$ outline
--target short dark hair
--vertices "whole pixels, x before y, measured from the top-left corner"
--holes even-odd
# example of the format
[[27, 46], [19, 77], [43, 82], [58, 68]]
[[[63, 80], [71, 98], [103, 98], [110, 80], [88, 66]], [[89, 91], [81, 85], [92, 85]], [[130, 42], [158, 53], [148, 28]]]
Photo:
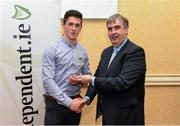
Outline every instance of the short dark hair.
[[66, 13], [64, 15], [63, 22], [65, 25], [69, 17], [75, 17], [81, 19], [81, 23], [82, 23], [82, 19], [83, 17], [82, 13], [76, 10], [70, 10], [66, 11]]

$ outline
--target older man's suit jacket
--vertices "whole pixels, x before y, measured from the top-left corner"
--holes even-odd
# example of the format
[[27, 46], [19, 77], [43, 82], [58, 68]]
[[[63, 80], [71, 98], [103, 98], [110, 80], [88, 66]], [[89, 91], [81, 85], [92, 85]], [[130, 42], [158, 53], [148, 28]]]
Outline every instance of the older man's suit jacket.
[[96, 118], [101, 114], [103, 115], [103, 124], [144, 124], [144, 96], [145, 92], [144, 91], [145, 75], [146, 69], [145, 54], [143, 49], [132, 42], [128, 40], [122, 48], [115, 57], [111, 63], [109, 67], [108, 66], [113, 50], [112, 46], [105, 49], [102, 53], [100, 61], [94, 76], [95, 76], [94, 85], [90, 84], [86, 93], [86, 96], [89, 96], [91, 102], [98, 93], [97, 104], [97, 109]]

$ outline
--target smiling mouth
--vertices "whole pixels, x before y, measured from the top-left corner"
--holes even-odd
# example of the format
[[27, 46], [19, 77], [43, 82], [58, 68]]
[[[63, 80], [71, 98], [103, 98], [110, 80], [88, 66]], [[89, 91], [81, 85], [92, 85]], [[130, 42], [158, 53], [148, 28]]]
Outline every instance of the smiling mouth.
[[119, 37], [117, 36], [111, 36], [112, 41], [113, 40], [115, 40]]
[[70, 33], [74, 36], [77, 34], [75, 33]]

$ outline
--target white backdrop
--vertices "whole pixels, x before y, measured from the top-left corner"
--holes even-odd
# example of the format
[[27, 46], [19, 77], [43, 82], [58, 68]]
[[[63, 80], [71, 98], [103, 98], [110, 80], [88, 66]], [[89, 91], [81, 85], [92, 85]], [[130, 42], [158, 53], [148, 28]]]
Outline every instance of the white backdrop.
[[42, 57], [43, 50], [47, 47], [53, 43], [58, 41], [59, 37], [60, 29], [60, 23], [61, 13], [63, 16], [65, 11], [69, 9], [77, 9], [82, 12], [85, 18], [107, 18], [112, 14], [117, 12], [117, 4], [118, 0], [63, 0], [61, 4], [61, 0], [0, 0], [0, 125], [10, 125], [14, 124], [16, 125], [31, 124], [39, 125], [43, 124], [44, 116], [44, 110], [43, 89], [41, 77]]
[[60, 17], [60, 0], [0, 0], [0, 15], [1, 19], [0, 26], [0, 76], [0, 125], [14, 124], [18, 125], [23, 124], [43, 124], [44, 116], [44, 103], [42, 95], [43, 91], [41, 77], [41, 62], [43, 50], [51, 44], [57, 41], [59, 37]]
[[62, 17], [66, 11], [70, 9], [76, 9], [82, 12], [83, 13], [83, 17], [87, 19], [104, 19], [112, 15], [113, 14], [118, 12], [118, 0], [62, 0], [61, 15]]

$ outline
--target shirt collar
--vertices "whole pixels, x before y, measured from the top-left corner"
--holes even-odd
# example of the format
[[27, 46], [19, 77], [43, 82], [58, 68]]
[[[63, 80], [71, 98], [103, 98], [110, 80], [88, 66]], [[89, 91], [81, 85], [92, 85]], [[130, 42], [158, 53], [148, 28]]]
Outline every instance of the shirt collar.
[[75, 44], [71, 44], [68, 40], [67, 41], [63, 35], [61, 38], [61, 39], [63, 43], [69, 47], [74, 48], [75, 48], [75, 46], [79, 43], [76, 42]]
[[115, 48], [114, 46], [113, 49], [113, 50], [119, 52], [120, 50], [125, 44], [127, 41], [127, 37], [119, 46]]

